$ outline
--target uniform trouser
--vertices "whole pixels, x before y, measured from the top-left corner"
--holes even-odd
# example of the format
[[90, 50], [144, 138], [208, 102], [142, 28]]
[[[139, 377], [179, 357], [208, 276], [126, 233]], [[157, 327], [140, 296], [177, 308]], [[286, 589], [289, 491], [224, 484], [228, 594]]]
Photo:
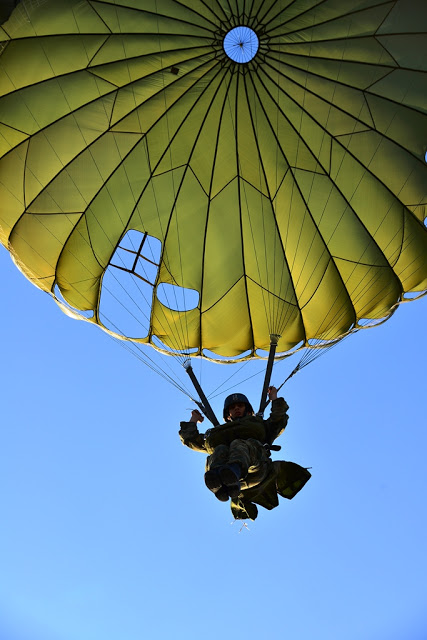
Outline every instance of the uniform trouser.
[[240, 467], [242, 471], [241, 478], [245, 478], [248, 473], [255, 473], [262, 468], [265, 467], [265, 463], [269, 460], [269, 454], [262, 444], [256, 439], [250, 438], [248, 439], [237, 439], [233, 441], [228, 445], [222, 444], [217, 446], [212, 454], [207, 458], [206, 465], [206, 471], [227, 464], [237, 463]]

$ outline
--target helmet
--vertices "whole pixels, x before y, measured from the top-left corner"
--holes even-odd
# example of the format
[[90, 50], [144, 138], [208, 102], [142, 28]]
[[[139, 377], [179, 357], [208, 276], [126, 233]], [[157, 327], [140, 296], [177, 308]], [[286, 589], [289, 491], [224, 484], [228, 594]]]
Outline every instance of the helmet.
[[236, 393], [231, 395], [227, 396], [224, 402], [223, 417], [224, 420], [227, 421], [228, 415], [228, 409], [232, 404], [237, 403], [244, 403], [246, 407], [246, 413], [254, 413], [253, 409], [247, 397], [243, 394], [239, 393]]

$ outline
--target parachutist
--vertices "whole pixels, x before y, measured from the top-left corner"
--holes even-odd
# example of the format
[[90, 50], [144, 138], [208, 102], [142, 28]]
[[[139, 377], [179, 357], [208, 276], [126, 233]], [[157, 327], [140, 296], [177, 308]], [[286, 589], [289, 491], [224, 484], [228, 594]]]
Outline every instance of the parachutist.
[[268, 387], [268, 396], [271, 403], [271, 413], [267, 421], [254, 413], [252, 406], [246, 396], [240, 393], [232, 394], [225, 399], [223, 412], [224, 424], [213, 427], [203, 434], [199, 432], [197, 425], [205, 420], [199, 410], [193, 410], [189, 422], [181, 422], [179, 434], [183, 444], [191, 449], [208, 454], [205, 470], [205, 484], [218, 500], [226, 502], [231, 498], [231, 510], [235, 519], [250, 519], [255, 520], [258, 514], [257, 504], [267, 509], [272, 509], [279, 505], [278, 495], [290, 499], [299, 492], [311, 476], [308, 470], [293, 462], [279, 461], [272, 461], [270, 452], [274, 440], [283, 433], [288, 421], [287, 411], [289, 407], [283, 397], [278, 398], [276, 387]]

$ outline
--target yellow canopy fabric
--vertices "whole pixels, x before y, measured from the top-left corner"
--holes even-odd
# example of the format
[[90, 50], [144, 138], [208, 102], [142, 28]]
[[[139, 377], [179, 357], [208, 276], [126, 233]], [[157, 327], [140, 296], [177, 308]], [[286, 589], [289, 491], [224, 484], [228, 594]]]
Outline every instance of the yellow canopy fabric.
[[[386, 318], [407, 293], [427, 290], [427, 162], [427, 56], [427, 5], [416, 0], [345, 0], [251, 0], [216, 0], [208, 5], [201, 0], [39, 0], [19, 3], [0, 31], [0, 238], [25, 274], [40, 288], [62, 298], [74, 309], [93, 313], [92, 321], [105, 326], [100, 314], [103, 280], [120, 245], [132, 231], [160, 240], [161, 249], [149, 287], [147, 331], [142, 335], [123, 336], [169, 348], [231, 358], [269, 348], [270, 334], [279, 334], [278, 353], [322, 340], [334, 340], [368, 321]], [[253, 29], [260, 45], [250, 62], [235, 63], [223, 48], [224, 35], [239, 25]], [[181, 309], [157, 295], [166, 284], [199, 294], [194, 308]], [[126, 270], [140, 276], [138, 247], [133, 247], [134, 264]], [[119, 321], [113, 330], [121, 334]]]

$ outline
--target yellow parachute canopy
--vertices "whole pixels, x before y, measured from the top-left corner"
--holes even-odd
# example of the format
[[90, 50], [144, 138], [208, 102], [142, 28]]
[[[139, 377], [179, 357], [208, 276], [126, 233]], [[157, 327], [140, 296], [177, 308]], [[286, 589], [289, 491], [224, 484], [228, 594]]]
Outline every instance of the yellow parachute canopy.
[[[216, 0], [210, 4], [200, 0], [28, 0], [19, 3], [0, 29], [0, 239], [32, 282], [87, 318], [117, 334], [169, 350], [214, 357], [253, 357], [269, 347], [270, 334], [279, 334], [278, 353], [337, 339], [367, 322], [385, 319], [408, 292], [422, 294], [427, 288], [427, 230], [425, 226], [427, 195], [427, 55], [427, 4], [414, 0], [251, 0]], [[121, 304], [131, 309], [132, 324], [111, 316], [105, 296], [113, 300], [118, 290], [125, 291]]]

